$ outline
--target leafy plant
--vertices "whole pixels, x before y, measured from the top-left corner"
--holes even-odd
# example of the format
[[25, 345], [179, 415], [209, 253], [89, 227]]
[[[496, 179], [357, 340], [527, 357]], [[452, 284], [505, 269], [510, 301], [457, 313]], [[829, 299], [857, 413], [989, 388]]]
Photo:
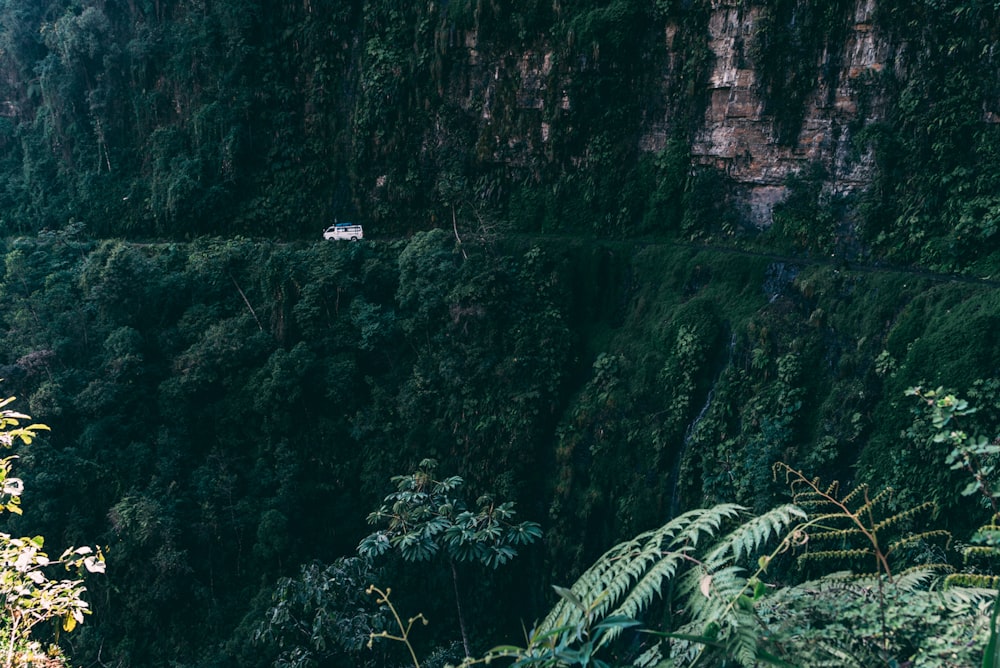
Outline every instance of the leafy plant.
[[[977, 650], [966, 639], [986, 639], [991, 618], [992, 592], [979, 586], [934, 587], [950, 569], [939, 564], [900, 570], [909, 547], [930, 545], [949, 537], [943, 529], [913, 530], [914, 520], [931, 510], [930, 504], [893, 512], [888, 491], [872, 495], [864, 484], [842, 495], [836, 483], [826, 486], [781, 462], [773, 468], [791, 486], [793, 503], [745, 520], [743, 507], [729, 504], [688, 512], [658, 529], [644, 533], [609, 550], [568, 589], [559, 591], [561, 599], [541, 622], [525, 648], [500, 647], [493, 651], [499, 656], [517, 657], [515, 665], [580, 666], [621, 635], [622, 629], [647, 616], [658, 596], [666, 600], [665, 629], [650, 632], [663, 639], [634, 660], [635, 666], [758, 665], [791, 666], [900, 665], [919, 656], [941, 666], [965, 665]], [[799, 564], [828, 573], [818, 579], [794, 585], [792, 572], [775, 565], [783, 555], [794, 555]], [[870, 572], [860, 575], [831, 570], [860, 563]], [[725, 532], [723, 525], [743, 521]], [[767, 583], [769, 573], [779, 581]]]
[[810, 529], [805, 543], [806, 549], [798, 557], [799, 565], [806, 567], [817, 562], [826, 562], [828, 571], [830, 562], [854, 565], [868, 561], [862, 572], [870, 571], [892, 581], [894, 569], [891, 560], [909, 546], [923, 542], [930, 542], [951, 539], [947, 531], [939, 529], [915, 532], [910, 530], [915, 519], [933, 512], [934, 504], [929, 501], [901, 511], [893, 511], [890, 501], [893, 490], [885, 489], [872, 494], [867, 484], [860, 484], [841, 496], [837, 481], [824, 486], [817, 477], [811, 479], [784, 463], [779, 462], [774, 466], [775, 476], [783, 475], [792, 492], [792, 502], [808, 512]]
[[[591, 642], [590, 654], [604, 647], [619, 636], [625, 627], [620, 620], [639, 620], [661, 596], [674, 609], [667, 633], [668, 653], [677, 661], [693, 663], [711, 656], [737, 656], [744, 666], [767, 655], [753, 620], [753, 599], [761, 593], [757, 576], [747, 578], [745, 565], [752, 562], [753, 555], [770, 541], [783, 538], [789, 527], [806, 519], [803, 510], [786, 504], [754, 518], [744, 519], [745, 508], [734, 504], [720, 504], [712, 508], [688, 511], [660, 527], [643, 533], [610, 549], [579, 577], [542, 621], [533, 637], [538, 639], [524, 651], [530, 658], [562, 646], [564, 634]], [[585, 627], [599, 630], [593, 641], [579, 631]], [[723, 527], [741, 521], [733, 528], [723, 531]]]
[[772, 641], [783, 649], [794, 665], [838, 668], [870, 666], [931, 666], [961, 668], [974, 665], [987, 641], [994, 592], [980, 587], [941, 587], [941, 571], [922, 566], [896, 575], [890, 584], [884, 574], [859, 576], [846, 572], [834, 573], [793, 586], [783, 587], [757, 601], [756, 610]]
[[264, 618], [253, 631], [253, 642], [260, 649], [277, 648], [278, 655], [273, 664], [276, 668], [305, 668], [321, 663], [348, 661], [354, 665], [369, 665], [362, 653], [370, 653], [365, 649], [372, 634], [385, 628], [389, 620], [382, 610], [373, 612], [364, 591], [374, 575], [368, 560], [358, 557], [339, 558], [328, 566], [316, 562], [303, 565], [297, 577], [280, 579], [272, 595], [272, 603]]
[[510, 645], [494, 647], [481, 659], [468, 658], [459, 665], [463, 668], [481, 663], [487, 664], [498, 658], [513, 659], [510, 668], [556, 668], [564, 666], [579, 666], [583, 668], [610, 668], [610, 664], [597, 656], [599, 650], [611, 635], [615, 635], [628, 628], [639, 626], [637, 621], [624, 617], [609, 617], [599, 620], [594, 613], [599, 601], [586, 605], [568, 589], [556, 586], [555, 590], [561, 599], [579, 610], [581, 614], [576, 623], [549, 630], [536, 629], [531, 635], [525, 648]]
[[357, 549], [363, 557], [374, 558], [396, 549], [405, 561], [429, 561], [440, 553], [445, 556], [450, 567], [463, 642], [467, 657], [471, 652], [461, 603], [456, 562], [475, 562], [494, 569], [515, 558], [518, 547], [532, 543], [543, 535], [540, 526], [532, 521], [514, 522], [513, 502], [496, 503], [490, 496], [480, 496], [471, 509], [458, 494], [465, 482], [460, 476], [451, 476], [438, 481], [434, 477], [437, 461], [425, 458], [414, 473], [392, 477], [398, 490], [385, 497], [383, 505], [368, 516], [368, 524], [386, 524], [385, 528], [372, 533], [361, 541]]
[[913, 387], [906, 390], [907, 396], [915, 396], [926, 404], [935, 432], [932, 438], [933, 442], [951, 447], [944, 461], [951, 469], [965, 471], [973, 478], [961, 491], [962, 496], [980, 495], [996, 515], [1000, 510], [1000, 480], [994, 480], [997, 465], [1000, 460], [1000, 443], [981, 434], [969, 434], [957, 424], [961, 418], [972, 415], [977, 409], [971, 406], [968, 401], [946, 392], [941, 388], [934, 390], [925, 390], [920, 387]]
[[[978, 529], [971, 539], [972, 545], [962, 550], [966, 562], [996, 562], [1000, 556], [1000, 529], [997, 525], [999, 519], [1000, 481], [996, 480], [995, 472], [1000, 453], [1000, 445], [996, 438], [990, 439], [982, 435], [972, 435], [960, 428], [959, 421], [977, 411], [966, 400], [946, 392], [941, 388], [926, 391], [920, 387], [907, 388], [906, 394], [922, 401], [937, 433], [932, 437], [933, 442], [952, 446], [944, 461], [951, 469], [966, 471], [973, 478], [960, 493], [964, 496], [979, 495], [993, 512], [991, 521]], [[1000, 628], [997, 623], [1000, 616], [1000, 595], [993, 591], [994, 600], [989, 618], [988, 639], [982, 662], [983, 668], [995, 668], [1000, 665]], [[961, 573], [949, 575], [945, 582], [950, 584], [988, 586], [996, 590], [1000, 577], [987, 573]]]
[[[61, 629], [70, 633], [91, 613], [89, 605], [83, 598], [86, 588], [80, 575], [84, 572], [102, 573], [106, 570], [102, 550], [89, 547], [68, 548], [57, 558], [50, 558], [43, 550], [44, 537], [40, 536], [18, 538], [6, 533], [0, 533], [0, 647], [4, 668], [27, 666], [50, 659], [63, 666], [58, 648], [43, 649], [40, 641], [34, 638], [34, 629], [46, 621], [61, 620]], [[9, 397], [0, 401], [0, 444], [10, 449], [17, 440], [29, 445], [40, 431], [49, 430], [44, 424], [21, 425], [21, 421], [31, 419], [26, 415], [6, 408], [15, 398]], [[21, 515], [20, 499], [24, 488], [22, 479], [9, 476], [15, 455], [0, 460], [0, 483], [2, 487], [2, 510]], [[78, 577], [70, 579], [54, 579], [50, 574], [58, 567], [77, 573]]]

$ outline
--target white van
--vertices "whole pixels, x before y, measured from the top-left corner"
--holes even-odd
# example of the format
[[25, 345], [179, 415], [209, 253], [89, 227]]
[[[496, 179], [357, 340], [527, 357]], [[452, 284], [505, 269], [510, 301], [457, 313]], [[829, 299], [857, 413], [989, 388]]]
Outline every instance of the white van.
[[337, 223], [324, 230], [323, 235], [324, 239], [329, 240], [346, 240], [355, 241], [363, 239], [363, 229], [360, 224], [348, 223]]

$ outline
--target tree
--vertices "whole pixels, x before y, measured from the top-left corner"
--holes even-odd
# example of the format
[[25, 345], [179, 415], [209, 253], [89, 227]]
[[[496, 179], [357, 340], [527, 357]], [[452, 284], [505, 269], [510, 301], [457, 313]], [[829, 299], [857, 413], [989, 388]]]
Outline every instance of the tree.
[[[42, 649], [41, 643], [33, 638], [34, 627], [51, 620], [61, 620], [63, 631], [70, 632], [90, 613], [88, 604], [83, 598], [86, 588], [80, 575], [84, 572], [103, 573], [105, 569], [103, 553], [90, 547], [68, 548], [55, 560], [42, 551], [44, 540], [42, 536], [16, 538], [6, 533], [0, 533], [0, 653], [4, 668], [35, 665], [36, 661], [55, 661], [55, 665], [64, 665], [57, 648]], [[4, 408], [15, 400], [13, 396], [0, 401], [0, 444], [10, 449], [17, 440], [29, 445], [39, 431], [48, 430], [46, 425], [34, 423], [21, 428], [20, 421], [31, 419], [26, 415]], [[20, 499], [24, 489], [23, 480], [10, 476], [14, 455], [0, 460], [0, 512], [21, 514]], [[54, 579], [48, 574], [59, 566], [76, 573], [77, 577], [69, 579]]]
[[372, 634], [383, 630], [389, 625], [385, 608], [372, 610], [371, 601], [365, 592], [375, 574], [368, 560], [360, 557], [343, 557], [328, 565], [313, 562], [302, 565], [298, 578], [280, 578], [272, 596], [272, 603], [264, 618], [253, 630], [254, 645], [263, 649], [278, 648], [278, 655], [273, 665], [282, 668], [304, 668], [317, 665], [373, 665], [377, 663], [366, 646]]
[[357, 549], [362, 556], [372, 558], [397, 549], [404, 560], [414, 562], [429, 561], [441, 553], [449, 564], [453, 582], [460, 628], [466, 655], [471, 655], [459, 590], [456, 562], [475, 562], [495, 569], [517, 556], [517, 546], [530, 544], [542, 536], [539, 524], [529, 521], [514, 523], [513, 502], [496, 503], [489, 495], [479, 496], [473, 510], [458, 495], [465, 482], [458, 475], [439, 480], [434, 477], [437, 461], [425, 458], [414, 473], [392, 477], [398, 490], [385, 497], [383, 505], [368, 516], [368, 523], [386, 525], [362, 540]]

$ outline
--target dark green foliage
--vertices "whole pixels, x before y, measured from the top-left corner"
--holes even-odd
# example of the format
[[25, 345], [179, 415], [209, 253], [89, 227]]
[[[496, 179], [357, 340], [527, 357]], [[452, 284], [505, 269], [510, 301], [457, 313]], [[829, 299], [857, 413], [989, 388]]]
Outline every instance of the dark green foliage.
[[[514, 666], [605, 666], [604, 656], [613, 656], [620, 665], [653, 666], [739, 665], [810, 666], [920, 665], [971, 666], [986, 645], [986, 666], [995, 660], [996, 591], [981, 586], [995, 584], [994, 576], [972, 573], [941, 575], [954, 569], [945, 564], [921, 565], [895, 573], [903, 551], [947, 536], [947, 532], [925, 525], [927, 505], [887, 512], [892, 490], [870, 493], [866, 484], [842, 495], [837, 483], [826, 486], [780, 462], [773, 469], [790, 485], [794, 504], [778, 506], [756, 517], [740, 518], [742, 507], [727, 504], [686, 512], [657, 529], [643, 532], [603, 553], [569, 589], [555, 587], [560, 599], [531, 635], [525, 647], [506, 645], [491, 650], [482, 661], [511, 658]], [[948, 435], [956, 420], [975, 412], [954, 396], [916, 390], [912, 392], [928, 403], [940, 436], [967, 446], [968, 440]], [[784, 568], [791, 555], [828, 573], [819, 579], [796, 583]], [[995, 556], [991, 526], [982, 527], [973, 540]], [[639, 640], [622, 638], [623, 631], [636, 625], [648, 627]], [[863, 574], [835, 569], [860, 556]], [[993, 454], [998, 447], [979, 445], [979, 454]], [[665, 598], [664, 613], [655, 615], [659, 597]], [[992, 467], [972, 470], [977, 480]], [[462, 666], [480, 663], [469, 659]]]
[[[473, 232], [491, 231], [502, 217], [521, 229], [558, 229], [634, 235], [651, 197], [638, 140], [644, 118], [671, 118], [670, 137], [686, 144], [707, 101], [699, 94], [711, 63], [705, 36], [709, 12], [708, 2], [648, 5], [631, 0], [560, 7], [539, 1], [517, 5], [463, 1], [404, 5], [376, 0], [316, 0], [303, 4], [221, 2], [205, 6], [184, 1], [166, 0], [150, 5], [51, 2], [45, 9], [2, 7], [5, 107], [0, 124], [0, 164], [6, 177], [0, 193], [5, 230], [22, 233], [82, 220], [98, 235], [183, 238], [206, 233], [241, 233], [286, 239], [315, 234], [332, 216], [360, 216], [382, 235], [399, 235], [464, 213]], [[666, 25], [676, 26], [677, 57], [666, 58], [662, 36]], [[661, 66], [669, 70], [671, 89], [647, 96], [659, 83]], [[528, 54], [531, 70], [522, 70], [512, 47]], [[539, 200], [536, 212], [521, 208], [524, 198]], [[569, 207], [576, 207], [576, 221], [564, 220]]]
[[[707, 37], [715, 6], [707, 0], [399, 3], [381, 0], [55, 2], [0, 2], [0, 222], [3, 258], [0, 374], [57, 433], [25, 454], [38, 514], [20, 521], [71, 542], [103, 535], [115, 573], [99, 593], [118, 614], [100, 619], [79, 641], [81, 662], [208, 665], [251, 658], [246, 630], [234, 631], [255, 594], [315, 558], [328, 563], [355, 548], [387, 477], [430, 455], [477, 489], [491, 489], [546, 526], [544, 549], [477, 583], [472, 636], [518, 632], [518, 619], [485, 611], [517, 609], [529, 620], [547, 607], [544, 583], [572, 580], [610, 545], [668, 521], [692, 507], [734, 502], [764, 512], [782, 491], [770, 476], [773, 462], [893, 487], [904, 506], [937, 499], [950, 529], [982, 526], [986, 518], [959, 508], [960, 474], [931, 467], [930, 425], [900, 409], [901, 390], [917, 382], [967, 389], [975, 378], [997, 377], [996, 229], [997, 205], [996, 6], [962, 0], [878, 3], [874, 32], [889, 40], [894, 61], [852, 83], [862, 109], [848, 130], [877, 169], [874, 186], [855, 200], [829, 197], [821, 168], [804, 167], [764, 236], [742, 224], [730, 179], [712, 166], [692, 166], [692, 137], [703, 127], [713, 56]], [[793, 146], [810, 96], [834, 88], [855, 3], [767, 0], [723, 9], [759, 13], [757, 32], [735, 46], [755, 72], [778, 142]], [[372, 244], [307, 244], [333, 216], [362, 220]], [[994, 418], [997, 389], [987, 380], [975, 389], [984, 425]], [[434, 575], [409, 596], [437, 602], [448, 579]], [[676, 244], [753, 241], [763, 254]], [[885, 258], [967, 275], [924, 274], [877, 264]], [[403, 599], [406, 607], [448, 617], [451, 605]], [[452, 624], [442, 623], [427, 642], [448, 645]]]
[[677, 230], [680, 226], [685, 212], [684, 199], [688, 183], [690, 167], [690, 157], [687, 145], [679, 140], [675, 140], [668, 143], [666, 147], [652, 158], [646, 157], [646, 162], [651, 165], [655, 181], [649, 201], [644, 215], [642, 232], [646, 233]]
[[[755, 30], [734, 42], [737, 68], [753, 68], [777, 141], [795, 148], [806, 105], [816, 97], [821, 110], [833, 107], [841, 83], [857, 96], [858, 115], [835, 121], [830, 141], [851, 134], [860, 166], [875, 164], [875, 183], [855, 202], [829, 203], [819, 196], [825, 176], [802, 169], [790, 199], [776, 211], [777, 232], [796, 249], [843, 251], [961, 271], [974, 261], [990, 274], [997, 226], [997, 116], [992, 44], [998, 32], [996, 6], [977, 2], [879, 3], [870, 26], [852, 26], [855, 3], [844, 0], [743, 2], [724, 10], [705, 0], [505, 3], [460, 1], [405, 6], [377, 0], [318, 0], [292, 5], [268, 1], [200, 3], [165, 0], [152, 4], [51, 2], [27, 9], [8, 2], [2, 10], [4, 108], [0, 122], [1, 226], [11, 234], [61, 228], [80, 220], [99, 236], [183, 239], [206, 233], [293, 239], [314, 235], [334, 216], [360, 218], [382, 239], [455, 222], [462, 238], [508, 229], [622, 237], [650, 234], [713, 238], [749, 235], [735, 209], [731, 179], [714, 167], [692, 169], [691, 143], [704, 126], [713, 57], [708, 38], [713, 11], [755, 16]], [[855, 28], [886, 42], [887, 61], [851, 82], [837, 81]]]
[[989, 614], [995, 593], [986, 589], [956, 587], [943, 590], [936, 588], [934, 570], [920, 569], [903, 575], [880, 595], [875, 593], [880, 583], [874, 578], [830, 577], [779, 590], [777, 594], [763, 599], [758, 609], [775, 642], [797, 660], [794, 665], [835, 666], [898, 665], [913, 660], [915, 665], [958, 667], [977, 665], [988, 637]]
[[[545, 455], [533, 447], [554, 421], [572, 342], [559, 306], [565, 289], [557, 264], [539, 249], [503, 257], [470, 248], [464, 257], [447, 234], [420, 235], [404, 247], [325, 243], [302, 247], [204, 239], [190, 245], [88, 242], [69, 232], [13, 242], [4, 252], [3, 374], [53, 426], [77, 434], [40, 443], [24, 456], [40, 510], [29, 526], [71, 538], [93, 532], [102, 536], [121, 579], [97, 592], [104, 602], [120, 611], [89, 632], [93, 651], [151, 665], [167, 654], [180, 662], [196, 662], [198, 656], [221, 656], [223, 638], [245, 612], [245, 603], [259, 584], [293, 572], [306, 560], [351, 551], [362, 534], [365, 510], [379, 499], [382, 480], [416, 451], [435, 451], [476, 485], [516, 499], [543, 485], [536, 465]], [[88, 508], [82, 512], [64, 499], [87, 496]], [[523, 585], [497, 595], [516, 598]]]
[[836, 217], [837, 213], [834, 203], [825, 201], [820, 191], [824, 176], [822, 169], [816, 165], [807, 178], [798, 175], [790, 177], [787, 184], [791, 194], [774, 208], [772, 225], [765, 235], [773, 246], [794, 253], [809, 252], [826, 255], [845, 250], [836, 247]]
[[[487, 653], [486, 662], [501, 657], [514, 657], [513, 666], [560, 666], [603, 667], [611, 665], [597, 655], [606, 654], [625, 629], [638, 625], [659, 598], [667, 598], [669, 604], [677, 603], [676, 611], [667, 622], [666, 643], [654, 644], [631, 665], [696, 665], [701, 661], [719, 661], [731, 656], [741, 665], [756, 665], [757, 659], [770, 663], [773, 658], [752, 627], [756, 581], [745, 578], [741, 565], [803, 518], [805, 513], [793, 506], [781, 506], [730, 529], [745, 509], [730, 503], [689, 511], [658, 528], [644, 532], [609, 549], [568, 588], [554, 587], [561, 599], [531, 633], [526, 647], [502, 646]], [[627, 657], [634, 658], [636, 649], [621, 647]]]
[[[802, 511], [792, 506], [776, 508], [767, 515], [747, 522], [733, 530], [729, 528], [745, 509], [732, 504], [722, 504], [713, 508], [688, 511], [659, 528], [645, 532], [609, 550], [584, 572], [570, 590], [574, 597], [564, 597], [541, 622], [539, 630], [543, 633], [565, 625], [574, 625], [584, 616], [591, 616], [591, 621], [618, 616], [636, 619], [660, 597], [670, 581], [680, 581], [679, 589], [689, 594], [703, 585], [703, 579], [719, 575], [719, 581], [712, 584], [722, 592], [734, 588], [734, 584], [721, 584], [736, 573], [731, 569], [805, 516]], [[691, 616], [690, 623], [701, 626], [720, 612], [705, 609], [716, 603], [724, 605], [729, 601], [711, 601], [708, 595], [702, 606], [695, 603], [686, 613]], [[702, 551], [693, 559], [688, 558], [700, 542]], [[616, 634], [611, 634], [607, 640], [613, 640]]]
[[377, 608], [365, 592], [376, 575], [368, 561], [358, 557], [347, 557], [325, 566], [317, 562], [304, 564], [297, 577], [283, 577], [276, 585], [263, 620], [253, 629], [254, 653], [264, 653], [266, 657], [249, 655], [239, 658], [241, 665], [271, 665], [283, 668], [302, 668], [320, 663], [324, 665], [351, 666], [379, 665], [385, 658], [381, 648], [368, 647], [370, 634], [379, 632], [388, 627], [389, 619], [386, 610]]
[[[23, 459], [35, 495], [29, 529], [74, 541], [95, 534], [109, 547], [110, 583], [96, 586], [102, 605], [121, 613], [96, 620], [75, 651], [153, 664], [167, 653], [182, 664], [247, 654], [247, 630], [234, 631], [261, 584], [294, 574], [305, 561], [350, 553], [364, 534], [363, 515], [383, 497], [385, 478], [429, 453], [477, 488], [514, 500], [523, 516], [544, 518], [545, 546], [480, 581], [467, 603], [472, 646], [498, 634], [516, 638], [517, 619], [483, 615], [485, 603], [535, 616], [545, 609], [544, 583], [573, 578], [611, 544], [707, 500], [770, 508], [782, 488], [769, 475], [774, 459], [845, 472], [857, 460], [861, 476], [898, 485], [901, 504], [922, 495], [946, 497], [952, 483], [929, 467], [927, 451], [898, 436], [909, 420], [882, 394], [919, 368], [928, 378], [946, 379], [996, 364], [988, 335], [953, 344], [967, 322], [989, 323], [992, 286], [888, 271], [854, 271], [821, 263], [792, 265], [752, 255], [671, 245], [512, 240], [491, 247], [457, 242], [449, 231], [420, 232], [407, 242], [293, 245], [202, 238], [188, 245], [88, 241], [73, 229], [10, 242], [4, 251], [3, 377], [56, 432]], [[447, 573], [418, 578], [393, 565], [390, 575], [405, 607], [441, 620], [419, 643], [447, 645], [453, 639], [452, 598]], [[992, 419], [993, 383], [983, 383], [976, 396], [984, 421]], [[64, 499], [85, 495], [88, 508], [71, 510]]]
[[997, 125], [982, 120], [995, 114], [993, 96], [997, 83], [993, 49], [998, 23], [997, 7], [990, 3], [951, 1], [947, 2], [879, 3], [878, 23], [905, 47], [899, 55], [899, 68], [885, 71], [883, 84], [895, 97], [887, 124], [869, 127], [859, 137], [874, 148], [878, 167], [877, 180], [866, 194], [863, 212], [865, 233], [876, 249], [896, 261], [915, 262], [954, 272], [996, 250], [995, 204], [993, 200], [998, 176], [993, 158], [997, 141]]
[[459, 495], [464, 482], [459, 475], [437, 480], [433, 477], [437, 464], [434, 460], [423, 460], [415, 473], [392, 477], [398, 490], [385, 497], [381, 507], [368, 515], [369, 525], [386, 525], [363, 539], [358, 548], [360, 556], [370, 559], [398, 549], [404, 560], [417, 562], [430, 560], [441, 552], [449, 562], [474, 562], [496, 569], [517, 555], [517, 547], [530, 544], [542, 536], [540, 526], [532, 521], [514, 522], [513, 502], [496, 503], [490, 495], [480, 496], [473, 507]]
[[784, 480], [791, 492], [792, 503], [806, 511], [813, 526], [801, 535], [802, 549], [796, 559], [798, 568], [812, 577], [817, 572], [833, 572], [847, 570], [857, 573], [871, 573], [891, 583], [903, 567], [915, 565], [906, 557], [913, 546], [922, 547], [924, 554], [943, 553], [952, 536], [944, 529], [926, 529], [928, 519], [936, 515], [937, 507], [930, 501], [896, 511], [891, 488], [874, 491], [865, 482], [848, 491], [842, 491], [838, 482], [823, 483], [817, 478], [811, 479], [781, 463], [774, 465], [775, 478]]

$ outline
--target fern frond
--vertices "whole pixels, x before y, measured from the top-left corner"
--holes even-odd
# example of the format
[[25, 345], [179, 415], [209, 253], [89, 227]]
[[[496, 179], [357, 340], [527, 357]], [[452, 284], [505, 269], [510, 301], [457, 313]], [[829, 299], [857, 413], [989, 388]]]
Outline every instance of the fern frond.
[[737, 527], [704, 556], [704, 560], [709, 569], [714, 569], [716, 565], [730, 560], [737, 561], [745, 556], [750, 556], [755, 553], [765, 544], [782, 534], [797, 520], [805, 520], [807, 516], [802, 509], [792, 504], [785, 504], [751, 519]]
[[829, 507], [830, 500], [813, 492], [809, 493], [800, 493], [792, 495], [792, 503], [800, 508], [809, 509], [824, 509]]
[[971, 558], [981, 558], [988, 557], [995, 558], [998, 556], [998, 552], [996, 548], [992, 546], [968, 546], [963, 549], [963, 557], [967, 562]]
[[944, 538], [947, 545], [951, 538], [951, 533], [946, 530], [931, 530], [928, 531], [903, 537], [891, 543], [886, 552], [887, 555], [902, 547], [920, 542], [933, 540], [939, 538]]
[[[674, 555], [668, 550], [662, 560], [651, 567], [635, 584], [611, 614], [617, 616], [635, 618], [650, 604], [655, 597], [661, 595], [665, 582], [676, 576], [681, 559], [681, 554]], [[719, 521], [727, 516], [720, 516], [713, 513], [697, 519], [690, 524], [688, 530], [696, 532], [692, 535], [699, 536], [710, 528], [714, 529], [719, 527]], [[740, 592], [745, 585], [745, 580], [731, 586], [727, 579], [731, 574], [718, 572], [709, 576], [723, 578], [716, 585], [717, 590], [725, 585], [730, 589], [737, 587]], [[686, 573], [706, 573], [706, 566], [702, 559], [703, 566], [697, 569], [689, 569]], [[667, 549], [686, 539], [683, 535], [678, 535]], [[701, 604], [701, 600], [692, 596], [687, 596], [689, 603], [694, 601]], [[610, 632], [606, 639], [611, 640], [617, 636], [617, 632]], [[730, 533], [722, 542], [729, 544]], [[607, 611], [601, 610], [600, 615]]]
[[[663, 591], [664, 583], [670, 580], [676, 575], [681, 559], [678, 554], [668, 554], [664, 559], [656, 563], [642, 577], [638, 579], [625, 596], [614, 600], [618, 605], [612, 614], [632, 618], [636, 617]], [[602, 609], [596, 614], [601, 615], [607, 611]]]
[[997, 590], [993, 587], [971, 586], [962, 586], [948, 587], [940, 592], [941, 599], [950, 611], [960, 614], [968, 610], [980, 608], [984, 603], [992, 604], [997, 595]]
[[868, 484], [863, 483], [858, 485], [845, 496], [841, 500], [844, 506], [849, 506], [856, 496], [863, 495], [867, 495], [869, 488]]
[[[946, 565], [937, 564], [935, 565], [926, 565], [916, 566], [905, 570], [895, 575], [893, 579], [893, 584], [896, 589], [902, 591], [913, 591], [927, 587], [928, 582], [940, 576], [939, 570], [950, 568]], [[870, 576], [869, 579], [873, 584], [878, 576]]]
[[809, 539], [811, 543], [836, 540], [846, 540], [854, 537], [863, 536], [864, 534], [859, 528], [853, 527], [848, 528], [824, 531], [809, 534]]
[[676, 590], [680, 598], [687, 601], [687, 614], [696, 621], [706, 618], [717, 617], [712, 610], [721, 611], [747, 589], [747, 579], [742, 576], [745, 570], [737, 566], [731, 566], [709, 573], [699, 569], [687, 570], [677, 581]]
[[983, 574], [961, 573], [954, 573], [945, 577], [944, 582], [946, 590], [954, 587], [958, 587], [994, 589], [1000, 584], [1000, 576]]
[[681, 516], [692, 516], [689, 526], [682, 535], [678, 535], [673, 543], [678, 543], [689, 539], [694, 547], [701, 535], [714, 536], [724, 521], [735, 519], [743, 512], [747, 510], [745, 507], [734, 504], [721, 504], [709, 509], [701, 509], [690, 511]]
[[936, 506], [934, 502], [928, 501], [907, 509], [898, 512], [873, 525], [872, 531], [877, 532], [894, 525], [905, 519], [910, 518], [922, 512], [930, 510], [934, 510]]
[[799, 562], [814, 561], [825, 559], [836, 559], [843, 560], [874, 556], [875, 552], [870, 548], [854, 548], [856, 549], [834, 550], [823, 550], [807, 552], [798, 556]]
[[586, 617], [593, 621], [601, 619], [612, 609], [627, 610], [629, 616], [636, 616], [661, 592], [664, 581], [673, 577], [682, 561], [686, 561], [701, 539], [715, 535], [724, 522], [737, 518], [746, 509], [736, 504], [721, 504], [712, 508], [693, 510], [680, 515], [658, 529], [645, 532], [610, 549], [579, 577], [569, 591], [583, 603], [583, 610], [564, 599], [557, 603], [538, 627], [543, 632], [565, 625], [581, 624]]
[[946, 563], [927, 563], [913, 566], [902, 571], [896, 575], [897, 586], [906, 587], [911, 577], [916, 577], [924, 581], [929, 579], [938, 578], [945, 574], [955, 572], [954, 566]]
[[[854, 515], [860, 515], [867, 512], [871, 512], [873, 508], [877, 506], [887, 497], [891, 496], [893, 490], [889, 487], [882, 489], [873, 497], [867, 501], [855, 511]], [[849, 500], [853, 496], [853, 492], [843, 499], [843, 504], [847, 507]], [[867, 485], [863, 485], [865, 492], [869, 491]]]
[[[727, 655], [739, 659], [744, 665], [753, 666], [761, 642], [760, 629], [753, 622], [754, 616], [745, 572], [736, 562], [751, 556], [769, 541], [780, 540], [788, 528], [806, 519], [806, 513], [793, 505], [780, 506], [760, 516], [744, 520], [726, 533], [723, 526], [743, 519], [744, 508], [734, 504], [723, 504], [709, 509], [694, 510], [677, 517], [658, 529], [645, 532], [610, 549], [583, 573], [539, 625], [537, 633], [563, 633], [588, 626], [592, 628], [608, 617], [637, 619], [673, 583], [675, 595], [684, 603], [683, 615], [692, 626], [686, 631], [691, 638], [699, 637], [710, 625], [722, 629], [715, 651], [724, 646]], [[597, 640], [595, 647], [606, 645], [620, 635], [621, 627], [612, 627]]]
[[733, 621], [731, 633], [727, 639], [728, 650], [731, 656], [734, 656], [741, 666], [752, 667], [758, 665], [757, 660], [758, 649], [760, 642], [760, 636], [756, 618], [751, 614], [738, 610]]

